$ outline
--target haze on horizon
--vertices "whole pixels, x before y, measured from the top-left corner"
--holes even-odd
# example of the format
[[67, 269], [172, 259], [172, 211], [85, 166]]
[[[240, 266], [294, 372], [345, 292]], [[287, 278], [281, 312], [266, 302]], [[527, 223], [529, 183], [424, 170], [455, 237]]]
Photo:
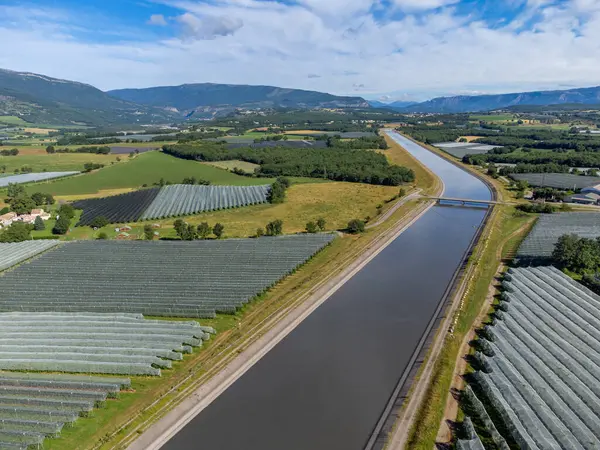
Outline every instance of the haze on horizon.
[[57, 0], [50, 6], [43, 0], [0, 0], [0, 42], [11, 44], [0, 47], [0, 68], [37, 73], [91, 84], [103, 90], [203, 82], [266, 85], [305, 89], [384, 100], [423, 100], [441, 95], [499, 93], [592, 86], [600, 85], [600, 66], [596, 63], [600, 48], [600, 0], [196, 0], [93, 0], [81, 5], [77, 0]]

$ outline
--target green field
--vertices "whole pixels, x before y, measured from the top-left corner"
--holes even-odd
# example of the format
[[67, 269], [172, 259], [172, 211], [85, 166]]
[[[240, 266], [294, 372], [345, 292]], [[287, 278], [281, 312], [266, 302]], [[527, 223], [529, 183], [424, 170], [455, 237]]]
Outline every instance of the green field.
[[475, 121], [496, 122], [517, 121], [514, 114], [497, 114], [495, 115], [470, 115], [468, 119]]
[[119, 163], [91, 173], [72, 177], [54, 182], [47, 182], [29, 186], [27, 190], [30, 194], [37, 191], [50, 193], [56, 195], [94, 194], [101, 190], [132, 188], [138, 188], [145, 184], [150, 185], [158, 182], [162, 178], [173, 183], [180, 183], [186, 177], [193, 177], [209, 181], [214, 184], [227, 185], [255, 185], [268, 184], [274, 180], [267, 178], [253, 178], [236, 175], [228, 171], [193, 161], [185, 160], [173, 157], [160, 152], [149, 152], [137, 156], [133, 161]]
[[29, 125], [27, 122], [20, 118], [16, 116], [0, 116], [0, 123], [10, 125], [24, 126], [28, 126]]
[[[118, 155], [103, 155], [80, 153], [59, 153], [48, 155], [45, 151], [40, 154], [20, 154], [16, 156], [0, 156], [0, 169], [4, 169], [7, 174], [13, 174], [15, 169], [19, 169], [25, 166], [33, 169], [33, 172], [54, 171], [83, 171], [85, 163], [93, 162], [103, 164], [107, 166], [114, 162], [116, 164]], [[128, 155], [120, 155], [120, 160], [124, 162], [128, 159]]]
[[253, 173], [256, 169], [260, 167], [259, 165], [239, 160], [230, 160], [226, 161], [222, 161], [208, 162], [204, 163], [205, 164], [224, 169], [233, 171], [232, 170], [236, 168], [242, 170], [247, 173]]

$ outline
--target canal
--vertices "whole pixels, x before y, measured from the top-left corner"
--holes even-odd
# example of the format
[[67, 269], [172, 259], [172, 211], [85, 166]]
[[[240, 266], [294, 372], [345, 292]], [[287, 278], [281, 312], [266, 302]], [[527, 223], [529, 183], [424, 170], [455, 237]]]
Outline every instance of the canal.
[[[170, 450], [196, 449], [227, 450], [363, 450], [393, 391], [403, 374], [410, 369], [409, 362], [467, 249], [483, 220], [486, 209], [434, 206], [345, 284], [218, 398], [188, 424], [162, 448]], [[441, 178], [444, 183], [446, 196], [488, 201], [492, 194], [482, 181], [415, 143], [394, 132], [389, 135]]]

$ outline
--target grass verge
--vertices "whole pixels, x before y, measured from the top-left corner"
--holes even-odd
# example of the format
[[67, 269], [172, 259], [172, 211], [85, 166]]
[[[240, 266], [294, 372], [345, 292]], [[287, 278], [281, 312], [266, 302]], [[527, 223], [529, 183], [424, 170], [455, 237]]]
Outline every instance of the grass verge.
[[480, 241], [468, 263], [473, 271], [467, 270], [467, 274], [472, 273], [471, 281], [467, 286], [461, 308], [456, 312], [454, 333], [446, 336], [442, 352], [435, 366], [432, 378], [424, 400], [411, 429], [407, 447], [413, 450], [430, 450], [434, 448], [440, 424], [444, 416], [446, 403], [454, 373], [455, 365], [463, 340], [472, 327], [484, 302], [490, 285], [503, 258], [515, 250], [526, 231], [505, 243], [501, 252], [497, 250], [503, 243], [503, 239], [518, 230], [530, 219], [530, 215], [519, 213], [511, 206], [497, 206], [483, 235], [488, 237]]

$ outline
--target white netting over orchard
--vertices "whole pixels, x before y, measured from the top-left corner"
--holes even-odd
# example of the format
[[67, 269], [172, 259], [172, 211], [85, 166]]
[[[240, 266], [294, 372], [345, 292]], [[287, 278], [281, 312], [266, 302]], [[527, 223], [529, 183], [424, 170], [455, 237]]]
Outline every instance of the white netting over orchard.
[[0, 277], [0, 311], [134, 313], [156, 316], [210, 318], [218, 312], [232, 313], [256, 296], [267, 290], [308, 260], [335, 238], [333, 234], [311, 234], [260, 238], [186, 242], [180, 241], [82, 241], [65, 243], [56, 249], [20, 266]]
[[[173, 322], [161, 320], [147, 320], [138, 315], [132, 314], [50, 313], [0, 313], [0, 370], [36, 372], [59, 372], [131, 375], [161, 375], [161, 369], [170, 369], [174, 361], [183, 359], [183, 353], [190, 353], [193, 347], [198, 347], [215, 332], [211, 327], [203, 327], [194, 321], [184, 322]], [[0, 385], [0, 406], [5, 395]]]
[[4, 270], [47, 250], [59, 244], [60, 241], [56, 240], [32, 240], [15, 243], [0, 243], [0, 271]]
[[94, 409], [102, 406], [110, 398], [118, 398], [121, 388], [129, 388], [131, 384], [130, 379], [69, 375], [53, 375], [4, 372], [0, 370], [0, 449], [18, 449], [41, 448], [45, 439], [59, 436], [64, 427], [72, 425], [79, 417], [93, 414]]
[[[504, 289], [501, 313], [496, 315], [495, 325], [487, 327], [483, 334], [490, 341], [480, 346], [482, 352], [475, 355], [481, 367], [473, 376], [472, 389], [466, 390], [466, 399], [489, 431], [498, 446], [502, 445], [498, 430], [505, 430], [504, 438], [521, 448], [542, 449], [600, 449], [600, 298], [553, 267], [510, 269], [503, 284]], [[496, 422], [493, 428], [490, 417], [495, 417]]]

